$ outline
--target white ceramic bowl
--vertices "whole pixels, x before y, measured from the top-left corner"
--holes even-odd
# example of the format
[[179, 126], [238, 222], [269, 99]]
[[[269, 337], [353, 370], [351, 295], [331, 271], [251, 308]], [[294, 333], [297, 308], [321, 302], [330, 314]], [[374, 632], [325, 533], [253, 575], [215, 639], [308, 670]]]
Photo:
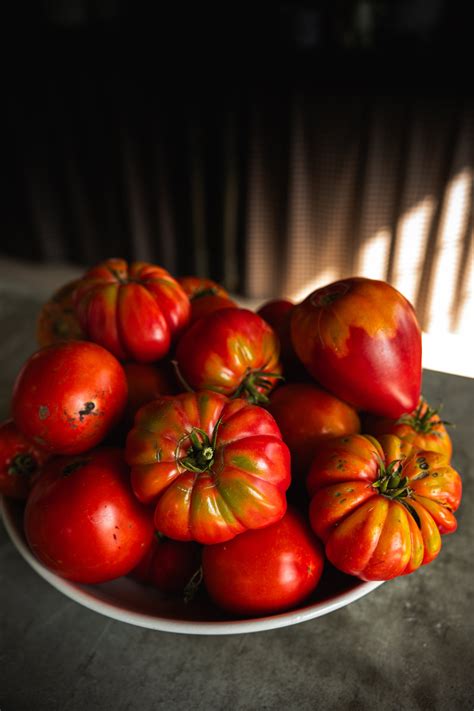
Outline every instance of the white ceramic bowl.
[[209, 635], [247, 633], [267, 630], [292, 625], [324, 615], [353, 602], [380, 586], [382, 582], [366, 582], [326, 569], [320, 584], [312, 597], [302, 606], [287, 612], [256, 618], [246, 619], [232, 618], [222, 613], [202, 596], [189, 604], [162, 596], [159, 592], [125, 577], [99, 585], [82, 585], [65, 580], [47, 569], [34, 556], [27, 545], [23, 531], [22, 518], [23, 507], [19, 504], [1, 497], [0, 508], [5, 527], [14, 545], [25, 560], [37, 573], [58, 590], [81, 605], [111, 618], [139, 626], [168, 632]]

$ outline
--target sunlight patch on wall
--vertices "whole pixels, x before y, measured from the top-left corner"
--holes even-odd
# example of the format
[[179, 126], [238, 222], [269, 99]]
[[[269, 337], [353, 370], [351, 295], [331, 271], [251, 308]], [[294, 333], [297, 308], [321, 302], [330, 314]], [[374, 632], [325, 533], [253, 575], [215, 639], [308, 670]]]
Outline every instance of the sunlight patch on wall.
[[338, 278], [337, 273], [335, 269], [326, 269], [311, 280], [305, 282], [305, 284], [290, 294], [289, 298], [297, 303], [301, 302], [303, 299], [315, 290], [337, 280]]
[[355, 273], [359, 276], [376, 279], [384, 280], [386, 277], [390, 246], [391, 234], [389, 228], [382, 228], [364, 243], [359, 252], [357, 259], [357, 267]]
[[435, 332], [444, 333], [453, 331], [453, 307], [456, 301], [460, 297], [458, 279], [463, 248], [469, 214], [468, 203], [472, 195], [472, 187], [473, 173], [471, 169], [464, 169], [453, 179], [448, 187], [440, 225], [440, 236], [435, 253], [428, 305], [426, 330], [431, 333]]
[[402, 215], [399, 221], [397, 238], [394, 256], [394, 263], [391, 282], [411, 303], [415, 301], [422, 273], [431, 222], [436, 205], [436, 200], [432, 196], [428, 196]]

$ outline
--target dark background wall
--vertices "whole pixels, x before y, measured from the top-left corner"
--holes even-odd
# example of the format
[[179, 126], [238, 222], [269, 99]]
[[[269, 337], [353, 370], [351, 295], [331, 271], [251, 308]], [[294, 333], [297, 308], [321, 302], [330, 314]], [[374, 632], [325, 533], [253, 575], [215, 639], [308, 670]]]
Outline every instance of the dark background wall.
[[[5, 14], [4, 115], [7, 125], [0, 139], [5, 184], [1, 223], [1, 254], [38, 261], [64, 261], [86, 265], [112, 255], [156, 261], [176, 274], [197, 273], [223, 281], [229, 288], [253, 295], [292, 293], [313, 274], [332, 272], [339, 277], [357, 270], [363, 244], [382, 228], [390, 230], [390, 245], [379, 275], [396, 282], [396, 257], [402, 214], [430, 194], [438, 204], [431, 218], [414, 296], [421, 311], [427, 310], [448, 186], [460, 171], [473, 167], [471, 82], [466, 80], [469, 31], [458, 4], [444, 0], [271, 3], [251, 6], [230, 2], [223, 6], [145, 3], [126, 1], [45, 0], [36, 3], [16, 2]], [[465, 213], [462, 241], [467, 245], [473, 219], [468, 199], [462, 207]], [[467, 293], [460, 261], [454, 284]]]

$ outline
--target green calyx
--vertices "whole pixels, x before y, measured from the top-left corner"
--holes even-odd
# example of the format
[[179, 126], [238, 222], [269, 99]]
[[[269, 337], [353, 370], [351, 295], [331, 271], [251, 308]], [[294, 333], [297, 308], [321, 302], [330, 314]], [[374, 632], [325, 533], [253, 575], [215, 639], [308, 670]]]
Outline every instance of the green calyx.
[[181, 438], [178, 444], [177, 451], [182, 442], [187, 439], [191, 441], [191, 446], [188, 450], [186, 456], [181, 458], [176, 458], [177, 463], [190, 471], [197, 473], [202, 473], [209, 470], [212, 466], [214, 462], [214, 455], [216, 447], [217, 435], [221, 421], [220, 417], [213, 431], [212, 439], [211, 440], [205, 431], [199, 428], [195, 427]]
[[190, 297], [190, 301], [196, 301], [199, 299], [209, 296], [213, 296], [217, 295], [218, 291], [218, 287], [210, 287], [197, 292]]
[[378, 490], [380, 494], [392, 500], [396, 500], [403, 499], [410, 496], [412, 491], [409, 485], [408, 477], [402, 477], [403, 469], [402, 460], [394, 460], [386, 466], [380, 457], [379, 462], [379, 478], [371, 486]]
[[283, 376], [278, 373], [261, 370], [249, 370], [243, 379], [240, 385], [232, 396], [233, 399], [242, 398], [253, 404], [260, 404], [269, 402], [268, 394], [274, 386], [274, 379], [284, 380]]
[[432, 434], [441, 435], [435, 428], [441, 424], [448, 425], [452, 424], [439, 418], [439, 409], [430, 408], [422, 398], [416, 410], [411, 413], [402, 415], [398, 420], [396, 424], [402, 424], [407, 425], [417, 432], [425, 434]]
[[31, 455], [27, 453], [19, 453], [12, 459], [8, 468], [8, 474], [14, 476], [29, 476], [35, 472], [38, 466], [36, 459]]

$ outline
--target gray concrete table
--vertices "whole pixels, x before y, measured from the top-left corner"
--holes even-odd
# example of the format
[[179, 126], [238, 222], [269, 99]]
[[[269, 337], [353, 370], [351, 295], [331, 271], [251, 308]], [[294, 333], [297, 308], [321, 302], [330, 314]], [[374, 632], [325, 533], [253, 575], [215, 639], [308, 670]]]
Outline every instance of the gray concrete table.
[[[111, 709], [325, 709], [424, 709], [450, 711], [474, 708], [472, 544], [473, 540], [473, 470], [474, 433], [472, 412], [474, 380], [428, 371], [424, 373], [424, 392], [430, 403], [444, 402], [444, 416], [457, 425], [452, 434], [455, 454], [453, 462], [464, 478], [464, 495], [457, 533], [444, 539], [442, 551], [437, 561], [412, 575], [391, 581], [357, 602], [324, 617], [295, 626], [262, 633], [224, 637], [181, 636], [134, 627], [96, 614], [68, 599], [47, 584], [22, 560], [0, 525], [0, 711]], [[6, 417], [12, 383], [22, 361], [34, 350], [34, 325], [39, 303], [65, 274], [48, 272], [47, 288], [43, 280], [21, 287], [4, 277], [0, 284], [0, 417]]]

